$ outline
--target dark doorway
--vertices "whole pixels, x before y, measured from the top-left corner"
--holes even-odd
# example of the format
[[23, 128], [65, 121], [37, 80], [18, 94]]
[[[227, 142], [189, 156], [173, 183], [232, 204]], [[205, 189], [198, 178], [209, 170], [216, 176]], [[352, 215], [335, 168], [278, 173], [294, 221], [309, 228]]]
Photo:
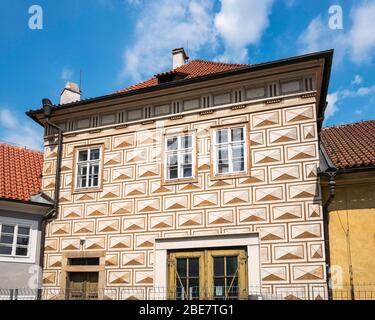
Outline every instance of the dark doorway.
[[68, 279], [66, 297], [69, 300], [94, 300], [98, 299], [98, 272], [68, 272]]

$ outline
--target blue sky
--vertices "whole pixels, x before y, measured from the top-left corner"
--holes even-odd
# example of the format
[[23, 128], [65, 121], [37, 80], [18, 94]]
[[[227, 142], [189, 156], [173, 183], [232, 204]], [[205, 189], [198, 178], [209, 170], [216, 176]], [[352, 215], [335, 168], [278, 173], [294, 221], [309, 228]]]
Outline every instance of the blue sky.
[[[332, 48], [336, 50], [328, 97], [329, 105], [325, 125], [330, 126], [364, 120], [375, 119], [375, 23], [375, 0], [349, 1], [258, 0], [223, 0], [219, 1], [197, 0], [67, 0], [61, 1], [39, 0], [2, 0], [0, 19], [0, 140], [38, 149], [42, 148], [42, 129], [25, 116], [24, 111], [40, 107], [42, 97], [47, 97], [58, 104], [60, 92], [68, 80], [79, 82], [80, 69], [83, 71], [82, 85], [83, 99], [107, 94], [149, 77], [156, 73], [171, 69], [171, 49], [188, 44], [190, 57], [209, 60], [250, 63], [257, 63]], [[29, 6], [39, 4], [43, 10], [43, 30], [33, 30], [29, 28]], [[338, 5], [342, 8], [343, 28], [332, 30], [329, 26], [329, 20], [332, 16], [329, 12], [330, 5]]]

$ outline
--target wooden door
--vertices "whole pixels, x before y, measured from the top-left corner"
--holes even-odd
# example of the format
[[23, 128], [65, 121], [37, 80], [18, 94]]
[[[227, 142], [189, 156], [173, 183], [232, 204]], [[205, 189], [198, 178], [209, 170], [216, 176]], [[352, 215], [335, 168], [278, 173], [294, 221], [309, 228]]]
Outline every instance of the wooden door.
[[68, 275], [68, 280], [67, 291], [66, 295], [68, 300], [83, 300], [98, 299], [98, 272], [70, 272]]

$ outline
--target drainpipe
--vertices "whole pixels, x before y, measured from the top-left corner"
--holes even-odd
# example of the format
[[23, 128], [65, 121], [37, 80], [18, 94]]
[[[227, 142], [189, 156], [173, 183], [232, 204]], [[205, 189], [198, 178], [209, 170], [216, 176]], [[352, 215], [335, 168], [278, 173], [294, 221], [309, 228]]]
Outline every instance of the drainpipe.
[[[58, 140], [57, 159], [57, 163], [55, 177], [54, 203], [53, 208], [42, 218], [41, 237], [40, 257], [39, 264], [43, 274], [44, 260], [44, 251], [46, 235], [46, 229], [47, 223], [57, 217], [59, 204], [60, 182], [61, 164], [62, 154], [63, 130], [57, 125], [50, 121], [50, 119], [52, 112], [52, 102], [48, 99], [44, 99], [42, 100], [44, 116], [46, 122], [46, 126], [48, 125], [52, 127], [58, 131]], [[42, 296], [42, 289], [38, 289], [38, 300], [41, 300]]]
[[328, 300], [332, 300], [333, 296], [332, 295], [331, 276], [330, 267], [331, 263], [330, 259], [329, 236], [329, 206], [332, 202], [335, 196], [336, 187], [336, 183], [335, 178], [338, 172], [336, 168], [330, 167], [324, 173], [328, 178], [328, 182], [329, 194], [327, 199], [323, 206], [323, 211], [324, 233], [325, 245], [326, 267], [327, 282], [328, 294]]

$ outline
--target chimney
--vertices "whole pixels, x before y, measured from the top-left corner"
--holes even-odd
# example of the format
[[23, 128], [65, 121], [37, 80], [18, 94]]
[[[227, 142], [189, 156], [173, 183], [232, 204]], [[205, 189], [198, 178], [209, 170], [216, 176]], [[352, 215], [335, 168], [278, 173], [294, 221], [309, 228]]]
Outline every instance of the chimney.
[[78, 101], [80, 101], [81, 96], [81, 92], [77, 84], [72, 82], [67, 82], [67, 83], [60, 96], [60, 104], [66, 104]]
[[186, 54], [184, 48], [177, 48], [172, 50], [173, 64], [173, 69], [174, 69], [181, 66], [185, 64], [185, 63], [189, 58]]

